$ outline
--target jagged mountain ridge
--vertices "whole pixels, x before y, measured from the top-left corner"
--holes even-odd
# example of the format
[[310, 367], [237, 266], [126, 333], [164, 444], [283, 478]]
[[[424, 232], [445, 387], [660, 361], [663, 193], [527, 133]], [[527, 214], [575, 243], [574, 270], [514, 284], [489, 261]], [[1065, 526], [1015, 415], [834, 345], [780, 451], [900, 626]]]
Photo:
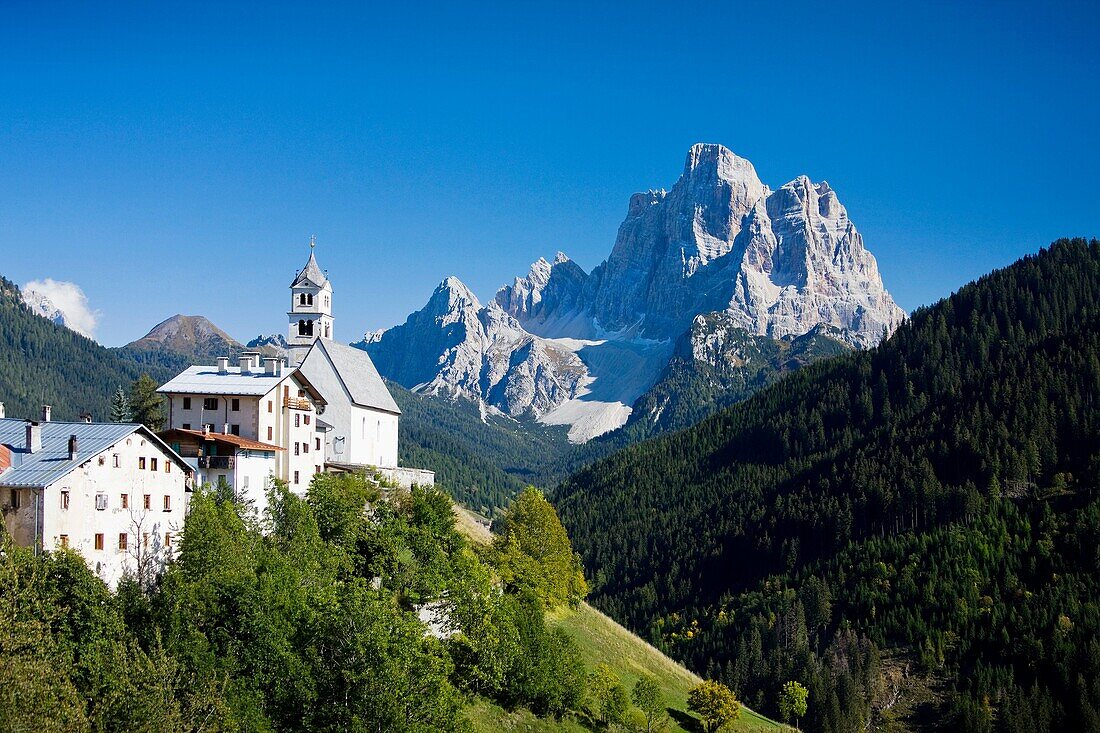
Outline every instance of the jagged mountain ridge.
[[386, 377], [420, 393], [470, 398], [507, 415], [571, 426], [569, 439], [580, 443], [626, 423], [634, 403], [659, 379], [680, 340], [699, 315], [711, 316], [749, 336], [778, 339], [800, 336], [826, 325], [834, 338], [855, 348], [871, 347], [906, 317], [884, 288], [876, 262], [829, 185], [800, 177], [774, 191], [760, 181], [751, 163], [719, 145], [697, 144], [689, 151], [682, 176], [671, 189], [633, 195], [610, 257], [589, 274], [560, 251], [552, 262], [539, 257], [527, 275], [500, 289], [484, 307], [457, 277], [446, 278], [426, 305], [400, 326], [367, 335], [361, 343]]
[[724, 310], [748, 333], [775, 338], [805, 333], [820, 323], [840, 329], [844, 340], [862, 349], [878, 343], [884, 330], [892, 333], [905, 315], [885, 290], [875, 261], [828, 182], [815, 184], [803, 175], [773, 192], [760, 181], [751, 163], [721, 145], [697, 144], [690, 149], [681, 179], [670, 189], [634, 194], [610, 257], [588, 275], [560, 252], [552, 266], [541, 259], [528, 276], [500, 290], [496, 300], [527, 329], [544, 336], [594, 337], [600, 333], [630, 331], [654, 339], [676, 338], [687, 330], [696, 315]]

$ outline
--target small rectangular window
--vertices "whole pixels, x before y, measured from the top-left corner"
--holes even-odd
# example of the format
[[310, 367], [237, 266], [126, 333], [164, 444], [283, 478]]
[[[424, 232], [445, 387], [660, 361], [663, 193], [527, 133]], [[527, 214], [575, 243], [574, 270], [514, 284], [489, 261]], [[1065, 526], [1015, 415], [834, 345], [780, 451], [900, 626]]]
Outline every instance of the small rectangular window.
[[100, 533], [94, 534], [94, 549], [100, 551], [104, 550], [104, 534]]
[[164, 463], [164, 472], [166, 473], [170, 473], [171, 471], [171, 464], [172, 464], [171, 460], [166, 459]]
[[319, 465], [315, 465], [315, 472], [316, 474], [320, 474], [322, 472], [321, 470], [321, 466]]
[[304, 454], [308, 454], [309, 452], [309, 443], [310, 442], [306, 441], [302, 443], [302, 450]]
[[150, 459], [150, 470], [154, 472], [158, 470], [158, 458], [154, 457]]
[[128, 493], [121, 494], [121, 499], [120, 503], [122, 509], [129, 509], [128, 497]]
[[113, 467], [118, 468], [120, 467], [120, 458], [119, 454], [113, 454]]
[[189, 423], [183, 423], [182, 428], [184, 430], [191, 430], [191, 424]]
[[301, 414], [296, 412], [295, 417], [295, 427], [299, 427], [301, 424]]
[[183, 409], [190, 410], [192, 406], [190, 397], [183, 397]]
[[108, 504], [107, 494], [103, 493], [97, 493], [95, 499], [95, 506], [97, 511], [102, 511], [106, 509]]
[[270, 441], [273, 439], [273, 429], [270, 425], [267, 428], [267, 440]]
[[239, 436], [240, 434], [240, 428], [239, 424], [232, 424], [230, 427], [230, 432], [232, 435]]
[[14, 489], [11, 489], [9, 497], [9, 506], [13, 509], [19, 509], [20, 505], [20, 495], [18, 491]]
[[59, 538], [60, 540], [60, 546], [63, 548], [69, 548], [69, 536], [66, 534], [61, 534]]
[[310, 423], [310, 417], [308, 414], [303, 417], [304, 424], [308, 426]]
[[295, 442], [294, 445], [294, 455], [297, 455], [296, 456], [300, 454], [300, 446], [299, 442]]
[[127, 533], [120, 533], [118, 541], [118, 549], [121, 551], [126, 551], [128, 548], [128, 537]]
[[170, 495], [164, 495], [163, 500], [163, 511], [171, 511], [171, 499]]
[[321, 440], [319, 437], [315, 438], [315, 450], [320, 451], [321, 449]]
[[273, 401], [268, 399], [267, 404], [267, 412], [272, 414], [273, 410]]
[[216, 410], [218, 407], [218, 398], [204, 398], [203, 405], [204, 410]]
[[68, 511], [70, 503], [70, 492], [66, 490], [61, 492], [61, 508]]
[[139, 457], [138, 462], [139, 471], [140, 470], [145, 470], [146, 468], [146, 458], [144, 457]]
[[299, 483], [299, 471], [294, 471], [293, 476], [293, 483], [296, 485], [300, 484]]
[[233, 398], [231, 401], [231, 411], [240, 411], [240, 402], [239, 398]]
[[144, 509], [148, 510], [151, 509], [151, 495], [146, 494], [144, 497]]
[[304, 398], [306, 394], [304, 390], [299, 389], [298, 392], [298, 397], [300, 398]]
[[166, 548], [171, 546], [171, 534], [169, 533], [165, 533], [164, 545]]

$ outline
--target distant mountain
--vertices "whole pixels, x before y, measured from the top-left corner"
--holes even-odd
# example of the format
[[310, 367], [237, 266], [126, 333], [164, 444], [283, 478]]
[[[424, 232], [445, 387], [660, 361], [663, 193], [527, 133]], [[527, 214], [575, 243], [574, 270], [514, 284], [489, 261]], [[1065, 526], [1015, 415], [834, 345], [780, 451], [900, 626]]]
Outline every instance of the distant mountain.
[[219, 356], [232, 356], [243, 349], [242, 345], [203, 316], [174, 315], [158, 324], [143, 337], [123, 347], [129, 351], [152, 351], [169, 352], [187, 357], [196, 363], [202, 362], [211, 363]]
[[[632, 446], [581, 470], [560, 487], [555, 502], [587, 567], [598, 569], [595, 603], [681, 660], [726, 682], [758, 710], [777, 711], [776, 693], [786, 680], [800, 680], [811, 692], [805, 729], [819, 731], [882, 730], [1018, 731], [1095, 730], [1100, 722], [1100, 615], [1094, 611], [1100, 592], [1100, 409], [1100, 241], [1065, 240], [963, 288], [932, 307], [919, 310], [879, 347], [815, 363], [686, 430]], [[710, 349], [723, 341], [722, 331], [707, 327], [692, 348]]]
[[47, 295], [33, 290], [23, 290], [22, 295], [23, 301], [31, 312], [56, 324], [70, 328], [73, 328], [67, 321], [64, 312], [59, 309]]
[[281, 332], [268, 335], [260, 335], [249, 341], [246, 345], [247, 349], [257, 350], [267, 355], [276, 356], [287, 356], [288, 343], [285, 336]]
[[[873, 346], [906, 317], [884, 288], [875, 261], [829, 185], [801, 177], [773, 191], [759, 181], [752, 164], [719, 145], [693, 145], [681, 177], [671, 191], [653, 191], [633, 196], [610, 257], [589, 274], [560, 251], [552, 262], [538, 258], [527, 275], [502, 288], [485, 306], [455, 277], [446, 278], [424, 307], [400, 326], [367, 335], [359, 345], [369, 352], [383, 375], [418, 393], [470, 399], [487, 410], [550, 425], [568, 425], [571, 442], [582, 443], [627, 423], [638, 400], [668, 372], [672, 358], [700, 315], [731, 333], [777, 341], [770, 351], [782, 351], [782, 343], [826, 325], [834, 341], [858, 348]], [[730, 376], [730, 386], [714, 385], [718, 393], [743, 393], [738, 384], [758, 377], [754, 366]], [[707, 379], [724, 380], [729, 371], [718, 367]]]

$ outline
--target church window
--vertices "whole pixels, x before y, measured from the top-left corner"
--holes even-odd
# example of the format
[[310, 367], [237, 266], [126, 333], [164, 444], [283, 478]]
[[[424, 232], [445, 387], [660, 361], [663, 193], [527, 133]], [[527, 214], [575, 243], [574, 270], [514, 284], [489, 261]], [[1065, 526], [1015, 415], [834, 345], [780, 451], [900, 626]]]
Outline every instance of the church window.
[[330, 327], [326, 322], [324, 330], [324, 334], [325, 338], [329, 338], [330, 336]]
[[311, 294], [307, 294], [306, 297], [307, 305], [313, 305], [313, 295]]

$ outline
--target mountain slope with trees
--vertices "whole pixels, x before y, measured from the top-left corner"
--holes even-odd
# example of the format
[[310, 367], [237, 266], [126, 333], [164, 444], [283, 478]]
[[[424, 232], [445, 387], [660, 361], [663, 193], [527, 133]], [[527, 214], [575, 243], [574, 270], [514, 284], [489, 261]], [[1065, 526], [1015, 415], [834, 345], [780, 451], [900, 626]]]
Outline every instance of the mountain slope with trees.
[[[917, 312], [884, 345], [808, 366], [744, 402], [685, 431], [629, 448], [578, 473], [560, 488], [558, 508], [592, 575], [595, 604], [697, 669], [726, 680], [747, 702], [775, 715], [784, 682], [801, 681], [810, 689], [806, 727], [827, 732], [896, 725], [969, 731], [1100, 730], [1100, 607], [1100, 555], [1096, 554], [1100, 493], [1100, 242], [1064, 239]], [[928, 675], [943, 693], [921, 710], [899, 704], [918, 676]]]
[[76, 420], [82, 412], [90, 412], [95, 420], [107, 420], [111, 410], [111, 398], [120, 386], [127, 390], [144, 372], [161, 383], [178, 371], [176, 361], [139, 361], [128, 358], [118, 350], [105, 348], [92, 340], [32, 312], [24, 303], [18, 287], [0, 276], [0, 400], [5, 403], [6, 414], [12, 417], [38, 417], [43, 403], [52, 405], [54, 419]]

